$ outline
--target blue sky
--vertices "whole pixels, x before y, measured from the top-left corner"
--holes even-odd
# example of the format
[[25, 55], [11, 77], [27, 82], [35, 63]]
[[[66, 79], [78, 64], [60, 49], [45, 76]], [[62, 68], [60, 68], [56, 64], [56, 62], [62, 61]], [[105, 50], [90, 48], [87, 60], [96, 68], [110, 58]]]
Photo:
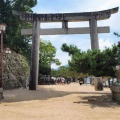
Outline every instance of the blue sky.
[[[86, 12], [99, 11], [109, 9], [116, 7], [120, 7], [120, 0], [38, 0], [38, 4], [33, 8], [34, 13], [67, 13], [82, 12]], [[83, 51], [87, 51], [86, 50], [91, 48], [90, 43], [90, 35], [88, 34], [79, 34], [75, 35], [51, 35], [41, 36], [39, 37], [45, 40], [49, 40], [56, 48], [57, 49], [56, 58], [58, 58], [62, 64], [62, 65], [66, 65], [68, 61], [70, 58], [67, 53], [62, 52], [61, 49], [60, 49], [63, 43], [67, 43], [69, 45], [75, 45], [80, 49]], [[117, 44], [120, 39], [113, 34], [113, 32], [116, 32], [120, 34], [120, 11], [119, 9], [118, 13], [114, 14], [111, 15], [110, 19], [99, 21], [97, 22], [98, 26], [110, 26], [110, 33], [107, 33], [99, 34], [99, 45], [101, 50], [102, 50], [106, 47], [110, 47], [114, 44]], [[60, 23], [41, 23], [41, 28], [61, 28], [62, 24]], [[89, 27], [89, 23], [87, 22], [72, 22], [67, 24], [70, 27]], [[52, 64], [52, 68], [56, 68], [59, 67], [53, 64]]]

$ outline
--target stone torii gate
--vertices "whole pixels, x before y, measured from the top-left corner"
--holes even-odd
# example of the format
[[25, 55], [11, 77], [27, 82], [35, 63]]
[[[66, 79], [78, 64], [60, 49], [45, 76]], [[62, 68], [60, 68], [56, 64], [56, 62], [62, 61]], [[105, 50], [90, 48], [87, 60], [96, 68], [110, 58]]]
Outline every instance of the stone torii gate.
[[[91, 12], [73, 13], [68, 13], [50, 14], [37, 14], [25, 13], [14, 11], [13, 12], [14, 15], [17, 15], [21, 17], [19, 18], [23, 21], [33, 22], [33, 29], [22, 29], [21, 32], [22, 35], [32, 35], [33, 39], [32, 40], [32, 46], [31, 61], [30, 80], [29, 89], [31, 90], [35, 90], [37, 89], [38, 79], [39, 54], [39, 41], [40, 35], [47, 35], [66, 34], [90, 34], [91, 40], [91, 49], [99, 49], [98, 34], [99, 33], [109, 33], [110, 31], [110, 30], [109, 26], [99, 27], [97, 27], [97, 20], [102, 20], [109, 19], [111, 15], [118, 12], [119, 7], [115, 7], [117, 8], [114, 8], [102, 11]], [[43, 22], [62, 22], [62, 28], [46, 29], [40, 29], [40, 23], [42, 23]], [[75, 28], [69, 28], [68, 26], [68, 22], [76, 22], [79, 21], [89, 21], [89, 26], [91, 27]]]

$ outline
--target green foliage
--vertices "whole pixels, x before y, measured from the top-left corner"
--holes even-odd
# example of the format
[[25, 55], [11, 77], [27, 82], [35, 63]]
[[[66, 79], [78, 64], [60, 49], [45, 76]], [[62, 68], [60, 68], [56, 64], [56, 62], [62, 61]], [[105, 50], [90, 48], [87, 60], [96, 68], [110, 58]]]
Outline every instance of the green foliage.
[[56, 70], [52, 69], [51, 74], [53, 74], [51, 75], [55, 77], [59, 77], [72, 78], [76, 78], [85, 77], [88, 75], [84, 74], [75, 72], [77, 71], [72, 71], [69, 66], [61, 66]]
[[29, 36], [21, 36], [21, 29], [24, 28], [30, 28], [32, 27], [31, 23], [24, 23], [21, 21], [20, 21], [19, 17], [15, 16], [13, 16], [12, 11], [13, 10], [15, 10], [21, 12], [32, 12], [31, 7], [35, 6], [37, 4], [37, 0], [1, 0], [0, 3], [0, 23], [5, 23], [7, 26], [4, 36], [4, 42], [3, 40], [4, 46], [4, 47], [8, 47], [12, 50], [18, 53], [20, 53], [26, 55], [28, 58], [28, 53], [30, 58], [30, 46], [29, 44], [31, 40], [31, 37]]
[[120, 34], [119, 34], [115, 32], [114, 31], [114, 35], [117, 35], [115, 36], [120, 37]]
[[72, 46], [72, 53], [71, 51], [71, 47], [66, 45], [63, 45], [62, 48], [63, 51], [67, 52], [72, 55], [72, 59], [69, 61], [69, 65], [72, 71], [73, 70], [74, 70], [79, 73], [87, 74], [97, 76], [113, 76], [111, 77], [115, 76], [115, 72], [113, 70], [113, 66], [117, 65], [116, 64], [116, 59], [115, 61], [117, 50], [117, 46], [114, 45], [112, 49], [108, 48], [107, 48], [101, 52], [100, 50], [89, 50], [86, 52], [81, 52], [81, 50], [77, 49], [77, 47]]
[[81, 52], [80, 51], [76, 46], [72, 45], [69, 46], [65, 43], [64, 43], [61, 48], [62, 51], [70, 53], [68, 54], [71, 55]]
[[51, 64], [54, 63], [57, 65], [61, 65], [60, 64], [59, 60], [55, 58], [56, 50], [56, 48], [48, 41], [41, 41], [40, 46], [40, 52], [39, 67], [39, 73], [45, 75], [50, 75], [51, 71]]
[[64, 77], [68, 76], [69, 70], [69, 68], [64, 66], [60, 66], [57, 70], [52, 70], [52, 76], [57, 77]]

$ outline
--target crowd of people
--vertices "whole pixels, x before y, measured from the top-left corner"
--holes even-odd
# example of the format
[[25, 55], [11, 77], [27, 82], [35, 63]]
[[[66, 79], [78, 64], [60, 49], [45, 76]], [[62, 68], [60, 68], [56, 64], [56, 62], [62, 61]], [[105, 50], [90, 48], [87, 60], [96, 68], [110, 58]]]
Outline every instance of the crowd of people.
[[46, 85], [59, 84], [63, 85], [65, 84], [69, 84], [73, 81], [72, 80], [71, 78], [57, 77], [58, 78], [54, 77], [46, 76], [41, 76], [39, 79], [38, 83], [41, 85]]

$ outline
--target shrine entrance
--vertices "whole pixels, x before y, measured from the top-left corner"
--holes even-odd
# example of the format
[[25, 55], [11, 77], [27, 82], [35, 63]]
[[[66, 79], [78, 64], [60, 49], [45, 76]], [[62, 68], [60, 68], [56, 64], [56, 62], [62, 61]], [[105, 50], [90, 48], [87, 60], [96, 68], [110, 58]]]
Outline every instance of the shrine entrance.
[[[67, 34], [90, 34], [91, 42], [91, 49], [99, 49], [98, 34], [99, 33], [109, 33], [110, 31], [110, 30], [109, 26], [99, 27], [97, 27], [97, 22], [98, 20], [102, 20], [109, 19], [111, 15], [112, 14], [117, 13], [119, 8], [117, 7], [115, 8], [114, 8], [106, 10], [93, 12], [72, 13], [68, 13], [50, 14], [37, 14], [25, 13], [14, 11], [13, 12], [14, 15], [16, 15], [20, 16], [20, 20], [29, 22], [33, 22], [33, 29], [22, 29], [21, 32], [22, 35], [32, 35], [32, 46], [31, 61], [30, 76], [30, 80], [29, 89], [31, 90], [35, 90], [37, 89], [38, 79], [39, 59], [39, 41], [40, 35], [48, 35]], [[43, 22], [62, 22], [62, 28], [48, 29], [40, 29], [40, 23], [42, 23]], [[89, 21], [89, 27], [77, 28], [69, 28], [68, 23], [69, 22], [77, 22], [79, 21]]]

